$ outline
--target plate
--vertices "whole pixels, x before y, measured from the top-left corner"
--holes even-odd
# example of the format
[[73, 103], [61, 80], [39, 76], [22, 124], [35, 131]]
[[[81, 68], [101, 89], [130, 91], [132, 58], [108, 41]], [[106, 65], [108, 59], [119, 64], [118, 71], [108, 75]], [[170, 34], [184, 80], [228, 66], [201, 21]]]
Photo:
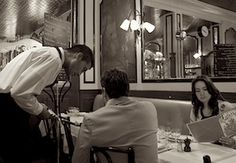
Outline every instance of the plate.
[[69, 116], [83, 116], [87, 114], [86, 112], [74, 112], [72, 113], [70, 112], [66, 114]]
[[161, 150], [165, 148], [166, 147], [165, 144], [159, 143], [158, 144], [158, 150]]
[[[191, 140], [191, 142], [194, 142], [194, 138], [192, 136], [188, 135], [181, 135], [178, 139], [177, 137], [177, 141], [185, 142], [183, 141], [187, 138]], [[169, 142], [176, 142], [176, 140], [173, 136], [169, 136], [168, 139]]]
[[176, 142], [176, 139], [173, 137], [168, 137], [168, 141], [172, 142]]
[[84, 112], [79, 112], [79, 113], [80, 116], [84, 116], [88, 113]]

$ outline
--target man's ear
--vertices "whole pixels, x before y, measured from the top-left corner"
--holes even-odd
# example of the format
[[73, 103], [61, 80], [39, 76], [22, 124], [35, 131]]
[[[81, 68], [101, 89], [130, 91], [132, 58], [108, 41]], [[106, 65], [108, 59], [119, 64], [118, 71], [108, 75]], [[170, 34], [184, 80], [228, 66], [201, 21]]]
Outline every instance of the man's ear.
[[105, 104], [109, 99], [109, 97], [104, 87], [103, 93], [102, 93]]

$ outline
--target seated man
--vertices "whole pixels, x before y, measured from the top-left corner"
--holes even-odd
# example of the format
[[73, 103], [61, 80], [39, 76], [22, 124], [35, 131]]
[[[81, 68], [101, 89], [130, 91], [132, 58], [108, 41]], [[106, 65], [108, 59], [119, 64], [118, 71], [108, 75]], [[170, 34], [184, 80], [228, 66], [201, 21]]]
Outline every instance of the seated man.
[[127, 147], [132, 146], [135, 152], [135, 163], [158, 163], [157, 150], [157, 131], [158, 125], [156, 108], [151, 102], [137, 101], [132, 100], [128, 98], [129, 86], [128, 78], [126, 73], [115, 69], [105, 72], [105, 73], [101, 80], [101, 84], [103, 88], [103, 93], [104, 97], [107, 101], [105, 106], [101, 108], [94, 112], [86, 114], [82, 125], [80, 129], [74, 152], [73, 154], [72, 163], [89, 163], [90, 154], [90, 150], [91, 146], [95, 146], [104, 147], [110, 146], [122, 148], [127, 149]]

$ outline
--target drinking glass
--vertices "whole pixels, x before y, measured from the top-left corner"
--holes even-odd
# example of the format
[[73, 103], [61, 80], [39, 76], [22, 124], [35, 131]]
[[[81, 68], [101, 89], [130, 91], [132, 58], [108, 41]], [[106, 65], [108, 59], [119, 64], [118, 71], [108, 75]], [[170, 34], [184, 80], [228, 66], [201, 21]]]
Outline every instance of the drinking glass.
[[176, 148], [174, 149], [178, 150], [178, 139], [180, 138], [181, 134], [180, 129], [176, 128], [174, 129], [172, 129], [172, 137], [174, 140], [175, 144], [173, 144], [174, 147], [172, 148]]
[[176, 128], [172, 130], [172, 134], [174, 138], [176, 143], [177, 143], [177, 141], [181, 135], [181, 133], [180, 129]]
[[158, 143], [160, 143], [164, 144], [165, 147], [168, 147], [168, 138], [166, 134], [166, 130], [164, 126], [159, 126], [157, 135]]
[[172, 148], [171, 144], [169, 140], [170, 136], [171, 138], [171, 134], [172, 130], [171, 132], [171, 127], [167, 126], [164, 127], [164, 134], [165, 132], [164, 136], [165, 134], [165, 139], [166, 147], [168, 148]]

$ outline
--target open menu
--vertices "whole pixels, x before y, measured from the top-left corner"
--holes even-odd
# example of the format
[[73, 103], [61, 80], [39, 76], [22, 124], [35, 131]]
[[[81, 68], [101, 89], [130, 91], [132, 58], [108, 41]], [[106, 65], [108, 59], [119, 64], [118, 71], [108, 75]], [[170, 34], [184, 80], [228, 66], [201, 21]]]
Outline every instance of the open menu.
[[219, 138], [224, 136], [224, 134], [219, 122], [219, 116], [214, 116], [203, 120], [190, 123], [187, 124], [187, 126], [189, 130], [192, 135], [196, 140], [196, 141], [201, 142], [213, 142], [219, 139]]
[[236, 109], [233, 109], [222, 113], [219, 118], [219, 121], [225, 136], [231, 137], [232, 136], [236, 135]]
[[233, 110], [226, 111], [222, 113], [219, 115], [208, 118], [203, 120], [190, 123], [187, 124], [187, 126], [190, 132], [195, 139], [199, 142], [214, 142], [218, 140], [219, 140], [220, 137], [226, 136], [230, 137], [234, 135], [236, 135], [236, 109], [231, 109]]

